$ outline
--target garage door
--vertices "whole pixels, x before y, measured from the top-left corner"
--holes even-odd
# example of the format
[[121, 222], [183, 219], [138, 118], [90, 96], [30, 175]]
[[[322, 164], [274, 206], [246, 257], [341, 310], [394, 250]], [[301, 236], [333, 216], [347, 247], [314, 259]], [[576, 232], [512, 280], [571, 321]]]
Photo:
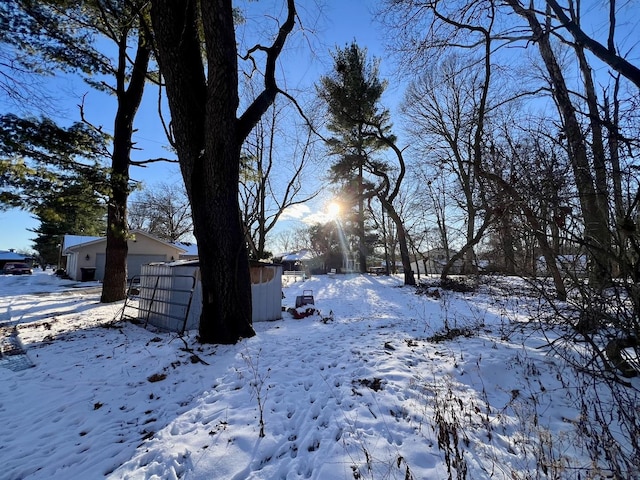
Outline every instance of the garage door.
[[[143, 265], [155, 262], [165, 262], [167, 258], [163, 255], [155, 255], [131, 254], [127, 258], [127, 263], [128, 277], [129, 279], [136, 275], [140, 275], [142, 265]], [[96, 258], [96, 280], [104, 280], [106, 254], [98, 254]]]

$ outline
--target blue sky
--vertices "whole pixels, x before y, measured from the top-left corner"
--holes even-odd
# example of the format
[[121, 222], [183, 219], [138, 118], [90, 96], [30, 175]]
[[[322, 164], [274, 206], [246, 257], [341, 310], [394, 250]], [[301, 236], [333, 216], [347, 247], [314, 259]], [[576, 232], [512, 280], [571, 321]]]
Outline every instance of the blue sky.
[[[311, 34], [313, 53], [309, 51], [307, 41], [300, 38], [288, 45], [300, 56], [284, 72], [288, 79], [296, 78], [296, 85], [310, 85], [317, 81], [319, 75], [327, 73], [332, 66], [330, 52], [337, 46], [343, 46], [355, 39], [361, 47], [366, 47], [371, 55], [381, 56], [382, 51], [379, 30], [375, 27], [370, 11], [377, 3], [372, 0], [347, 1], [341, 0], [329, 0], [324, 3], [321, 13], [315, 2], [311, 6], [301, 1], [298, 9], [303, 20], [310, 23], [304, 26]], [[93, 124], [102, 126], [107, 132], [111, 131], [115, 112], [115, 100], [92, 89], [73, 76], [58, 75], [47, 80], [47, 85], [57, 97], [55, 119], [64, 125], [79, 120], [78, 105], [84, 96], [85, 114]], [[143, 149], [132, 153], [135, 160], [159, 157], [172, 157], [171, 153], [166, 150], [167, 141], [157, 115], [157, 90], [147, 87], [143, 103], [134, 123], [138, 131], [134, 136], [136, 147]], [[0, 212], [0, 223], [4, 228], [0, 229], [0, 250], [31, 250], [31, 238], [36, 236], [30, 229], [36, 228], [39, 223], [30, 213], [16, 209]], [[145, 168], [131, 168], [131, 177], [150, 185], [161, 182], [181, 182], [178, 166], [169, 164], [155, 164]], [[317, 203], [295, 214], [313, 214], [316, 209], [323, 208], [321, 202]], [[0, 103], [0, 107], [5, 113], [15, 109]], [[266, 5], [270, 2], [261, 2], [257, 5]]]
[[[392, 79], [394, 66], [388, 56], [384, 56], [382, 36], [384, 32], [374, 21], [370, 12], [380, 4], [375, 0], [298, 0], [298, 10], [303, 22], [305, 35], [299, 32], [287, 42], [284, 53], [289, 59], [282, 61], [286, 83], [281, 82], [286, 89], [311, 88], [321, 75], [328, 73], [332, 67], [331, 52], [338, 46], [342, 47], [354, 40], [370, 54], [381, 59], [381, 78], [392, 80], [383, 99], [384, 106], [390, 109], [393, 119], [405, 86]], [[48, 80], [51, 92], [56, 92], [59, 100], [54, 118], [62, 123], [68, 124], [79, 119], [78, 104], [84, 99], [86, 115], [93, 124], [102, 125], [107, 132], [112, 130], [115, 107], [114, 100], [90, 88], [82, 82], [69, 76], [58, 76]], [[134, 160], [172, 155], [166, 149], [167, 141], [157, 115], [157, 90], [147, 87], [143, 104], [136, 118], [134, 140], [139, 150], [133, 153]], [[0, 211], [0, 250], [14, 249], [19, 250], [29, 249], [34, 234], [29, 230], [37, 227], [38, 223], [27, 211]], [[131, 168], [131, 178], [149, 185], [182, 181], [176, 165], [155, 164], [146, 168]], [[623, 8], [634, 14], [620, 17], [620, 47], [623, 52], [634, 51], [638, 21], [637, 7], [630, 3]], [[328, 193], [306, 205], [291, 210], [281, 228], [301, 225], [302, 218], [322, 213], [331, 199]], [[250, 8], [267, 9], [271, 4], [279, 6], [270, 12], [272, 18], [282, 18], [282, 0], [262, 0], [258, 2], [237, 2]], [[602, 39], [606, 37], [606, 16], [586, 30]], [[267, 30], [266, 16], [257, 15], [247, 21], [247, 27]], [[606, 75], [609, 69], [594, 61], [594, 68]], [[589, 6], [595, 16], [600, 14], [601, 9], [595, 4]], [[3, 104], [0, 97], [0, 110], [4, 113], [12, 111]], [[535, 49], [531, 48], [526, 54], [537, 56]], [[637, 53], [631, 59], [637, 59]]]

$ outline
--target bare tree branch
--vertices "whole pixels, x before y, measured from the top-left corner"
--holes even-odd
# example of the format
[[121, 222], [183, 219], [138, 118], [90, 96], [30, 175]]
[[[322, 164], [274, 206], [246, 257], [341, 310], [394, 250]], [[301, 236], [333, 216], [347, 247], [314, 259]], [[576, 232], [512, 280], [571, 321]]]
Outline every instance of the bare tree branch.
[[617, 54], [613, 48], [612, 32], [610, 32], [609, 39], [609, 49], [587, 35], [574, 20], [568, 17], [562, 7], [558, 4], [556, 0], [546, 0], [548, 5], [552, 8], [555, 14], [562, 24], [572, 35], [577, 43], [585, 47], [601, 60], [632, 82], [640, 89], [640, 69], [629, 62]]

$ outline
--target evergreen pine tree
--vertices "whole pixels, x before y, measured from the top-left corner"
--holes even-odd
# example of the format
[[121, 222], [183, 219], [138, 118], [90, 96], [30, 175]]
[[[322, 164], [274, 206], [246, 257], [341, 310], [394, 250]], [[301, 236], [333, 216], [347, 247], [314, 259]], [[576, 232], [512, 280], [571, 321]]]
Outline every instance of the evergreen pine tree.
[[[334, 135], [327, 140], [331, 154], [336, 156], [337, 160], [331, 166], [330, 177], [333, 182], [340, 184], [343, 198], [352, 200], [357, 209], [357, 229], [359, 270], [363, 273], [367, 271], [367, 234], [365, 212], [366, 197], [373, 195], [365, 178], [365, 166], [374, 153], [388, 146], [375, 135], [377, 130], [373, 125], [388, 125], [389, 111], [380, 108], [379, 103], [387, 84], [379, 79], [378, 61], [367, 59], [367, 51], [354, 42], [342, 49], [338, 48], [334, 54], [334, 70], [331, 75], [321, 77], [318, 89], [319, 96], [326, 102], [329, 116], [328, 130]], [[382, 130], [387, 131], [391, 126], [387, 126]]]

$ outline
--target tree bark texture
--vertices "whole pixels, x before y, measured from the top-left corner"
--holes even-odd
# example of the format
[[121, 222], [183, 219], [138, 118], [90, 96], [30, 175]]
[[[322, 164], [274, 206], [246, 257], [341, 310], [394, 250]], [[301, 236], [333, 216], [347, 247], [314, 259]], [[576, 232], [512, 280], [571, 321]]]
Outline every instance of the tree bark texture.
[[[230, 344], [255, 334], [252, 325], [252, 305], [249, 263], [238, 198], [241, 145], [245, 138], [274, 100], [278, 90], [275, 80], [276, 60], [294, 23], [295, 13], [293, 0], [288, 0], [288, 20], [283, 23], [273, 44], [266, 49], [265, 88], [240, 117], [236, 117], [239, 103], [237, 53], [231, 0], [153, 0], [151, 16], [158, 49], [161, 72], [165, 80], [175, 145], [192, 210], [195, 236], [198, 244], [203, 301], [200, 323], [200, 342]], [[203, 62], [199, 31], [204, 32], [206, 65]]]
[[398, 243], [400, 251], [401, 261], [403, 266], [404, 276], [404, 285], [416, 285], [416, 281], [412, 269], [408, 246], [407, 237], [403, 222], [392, 203], [382, 196], [378, 197], [388, 215], [392, 220], [396, 227], [398, 238]]
[[[198, 244], [203, 301], [200, 323], [200, 340], [207, 343], [235, 343], [239, 338], [254, 336], [251, 318], [251, 292], [248, 259], [239, 213], [238, 192], [240, 148], [238, 144], [236, 110], [238, 105], [236, 52], [231, 1], [203, 1], [199, 13], [197, 1], [156, 0], [152, 5], [152, 19], [158, 48], [161, 71], [166, 82], [167, 94], [172, 116], [172, 130], [186, 189], [191, 204], [195, 236]], [[197, 22], [200, 13], [203, 19], [208, 68], [206, 77], [202, 61]]]
[[101, 297], [101, 302], [108, 303], [124, 299], [126, 294], [127, 278], [128, 231], [127, 224], [127, 204], [129, 192], [129, 171], [134, 119], [142, 99], [151, 50], [148, 40], [141, 31], [138, 35], [138, 45], [128, 86], [126, 87], [127, 74], [126, 63], [126, 41], [127, 35], [123, 33], [123, 39], [120, 43], [116, 84], [116, 92], [118, 104], [114, 126], [113, 148], [110, 181], [111, 191], [107, 213], [105, 272]]

